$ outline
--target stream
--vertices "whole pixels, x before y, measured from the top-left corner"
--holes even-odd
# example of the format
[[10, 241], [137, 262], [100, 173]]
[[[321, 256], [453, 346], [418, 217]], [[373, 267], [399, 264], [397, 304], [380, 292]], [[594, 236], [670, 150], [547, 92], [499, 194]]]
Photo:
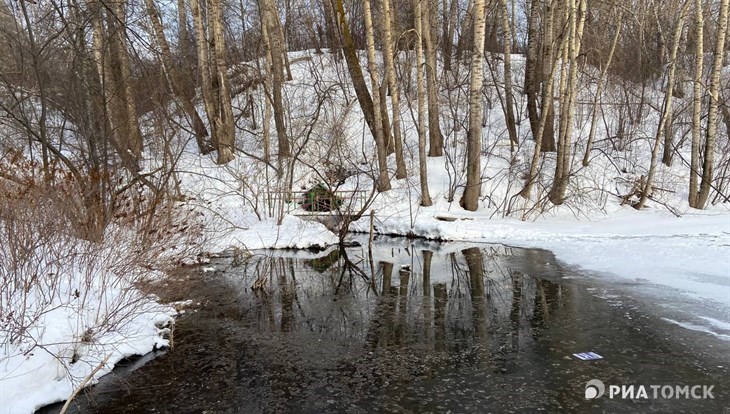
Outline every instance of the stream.
[[[381, 413], [594, 412], [647, 412], [730, 413], [729, 372], [730, 342], [665, 323], [656, 304], [632, 295], [630, 286], [616, 288], [563, 267], [550, 252], [486, 244], [444, 243], [382, 237], [376, 239], [371, 254], [366, 245], [316, 254], [307, 252], [256, 251], [250, 258], [218, 257], [206, 266], [178, 269], [158, 292], [164, 301], [192, 299], [193, 304], [176, 322], [172, 349], [127, 361], [74, 401], [68, 413]], [[608, 398], [608, 385], [713, 385], [713, 399], [671, 398]], [[596, 378], [606, 383], [606, 395], [595, 399], [585, 399], [586, 382]], [[572, 354], [593, 351], [604, 358], [591, 361], [580, 360]], [[59, 412], [61, 403], [37, 411], [43, 414]]]

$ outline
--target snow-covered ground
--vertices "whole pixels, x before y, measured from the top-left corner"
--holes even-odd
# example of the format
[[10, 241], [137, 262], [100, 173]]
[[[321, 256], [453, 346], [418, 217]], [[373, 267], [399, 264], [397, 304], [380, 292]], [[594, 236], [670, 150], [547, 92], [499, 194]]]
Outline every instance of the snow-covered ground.
[[[123, 327], [95, 338], [93, 343], [85, 344], [72, 334], [77, 331], [77, 320], [79, 316], [74, 309], [60, 307], [44, 315], [37, 325], [43, 327], [42, 332], [36, 332], [40, 343], [34, 348], [16, 348], [5, 345], [0, 356], [0, 414], [15, 414], [32, 413], [42, 406], [67, 399], [81, 385], [87, 386], [96, 383], [99, 377], [111, 372], [117, 362], [127, 357], [146, 354], [154, 349], [168, 346], [168, 340], [162, 338], [159, 326], [170, 323], [172, 309], [157, 304], [153, 301], [149, 301], [134, 311], [138, 314], [126, 320]], [[72, 363], [68, 363], [77, 352], [79, 360]]]
[[[417, 138], [408, 99], [403, 99], [401, 111], [405, 140], [405, 156], [410, 178], [393, 181], [393, 189], [377, 196], [369, 208], [375, 211], [375, 228], [378, 233], [422, 236], [434, 239], [497, 243], [550, 250], [579, 275], [594, 277], [602, 283], [640, 287], [636, 291], [682, 313], [668, 312], [664, 320], [686, 328], [709, 333], [720, 339], [730, 339], [730, 209], [721, 203], [701, 212], [687, 207], [688, 166], [676, 159], [672, 167], [659, 166], [655, 184], [658, 189], [646, 209], [639, 211], [618, 202], [647, 170], [657, 115], [649, 105], [642, 125], [632, 126], [626, 142], [615, 142], [606, 136], [615, 133], [617, 115], [607, 108], [589, 167], [579, 167], [588, 127], [586, 106], [577, 108], [574, 142], [575, 157], [566, 203], [558, 208], [542, 201], [552, 181], [554, 154], [544, 154], [543, 165], [529, 202], [516, 195], [522, 187], [533, 144], [526, 121], [521, 118], [520, 143], [513, 154], [504, 142], [506, 136], [501, 108], [485, 104], [485, 127], [483, 133], [483, 199], [477, 212], [466, 212], [457, 205], [464, 185], [465, 95], [442, 96], [442, 126], [447, 156], [428, 159], [429, 187], [434, 206], [421, 208], [418, 180]], [[287, 214], [298, 206], [281, 195], [291, 183], [294, 190], [305, 190], [323, 181], [329, 171], [340, 166], [349, 176], [340, 190], [371, 190], [375, 163], [372, 138], [364, 125], [362, 113], [327, 56], [304, 53], [292, 54], [294, 80], [286, 83], [289, 133], [294, 151], [301, 155], [288, 167], [276, 169], [262, 162], [261, 126], [241, 125], [236, 146], [254, 157], [239, 153], [235, 160], [224, 166], [214, 165], [213, 156], [200, 156], [191, 140], [181, 136], [176, 176], [188, 205], [204, 215], [205, 251], [216, 252], [228, 249], [303, 248], [335, 244], [338, 238], [322, 225]], [[96, 366], [103, 365], [93, 378], [108, 372], [121, 357], [143, 353], [165, 344], [158, 326], [169, 319], [170, 309], [157, 305], [152, 298], [139, 302], [138, 315], [127, 319], [125, 327], [96, 336], [92, 347], [83, 337], [87, 315], [73, 308], [74, 272], [64, 293], [38, 321], [30, 340], [16, 346], [0, 337], [0, 414], [30, 413], [40, 405], [64, 399]], [[499, 102], [495, 86], [502, 75], [487, 81], [485, 96], [492, 102]], [[578, 99], [590, 102], [595, 86], [586, 81]], [[368, 232], [371, 223], [366, 216], [352, 225], [351, 230]], [[68, 364], [77, 351], [85, 354], [84, 363]], [[521, 60], [514, 56], [515, 79], [521, 79]], [[648, 90], [647, 97], [659, 103], [660, 91]], [[161, 161], [150, 156], [148, 170], [153, 172]], [[235, 98], [237, 107], [244, 107], [248, 97], [243, 94]], [[252, 92], [255, 102], [264, 102], [260, 88]], [[686, 140], [678, 154], [689, 160]], [[608, 84], [607, 99], [618, 92]], [[391, 171], [395, 170], [394, 156], [389, 157]], [[675, 133], [685, 134], [686, 122]], [[101, 305], [90, 303], [88, 309], [99, 309]], [[54, 355], [68, 358], [62, 364]], [[517, 112], [525, 118], [524, 106]], [[118, 289], [132, 289], [128, 283]]]
[[[78, 388], [96, 383], [100, 377], [110, 372], [121, 359], [135, 355], [143, 355], [155, 349], [167, 347], [170, 326], [175, 309], [158, 304], [154, 297], [145, 295], [133, 286], [128, 275], [113, 274], [102, 268], [95, 268], [87, 274], [84, 269], [61, 268], [63, 281], [53, 293], [30, 290], [25, 297], [27, 330], [22, 332], [5, 325], [0, 341], [0, 414], [17, 414], [32, 413], [42, 406], [67, 399]], [[2, 300], [3, 309], [20, 309], [19, 305], [10, 307], [8, 300]], [[15, 332], [19, 336], [14, 340], [5, 335]]]

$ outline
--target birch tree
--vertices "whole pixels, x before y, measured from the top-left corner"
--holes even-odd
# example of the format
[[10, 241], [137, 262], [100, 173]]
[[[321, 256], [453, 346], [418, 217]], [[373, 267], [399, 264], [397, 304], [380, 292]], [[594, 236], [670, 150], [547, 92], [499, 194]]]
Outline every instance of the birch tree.
[[722, 69], [724, 57], [726, 33], [727, 33], [729, 0], [721, 0], [720, 13], [717, 29], [717, 37], [715, 46], [714, 59], [711, 71], [709, 90], [709, 98], [710, 98], [707, 121], [707, 127], [705, 141], [703, 171], [699, 192], [697, 196], [696, 208], [703, 209], [707, 202], [709, 195], [713, 178], [714, 157], [716, 142], [719, 100], [719, 92], [721, 80], [720, 73]]
[[[556, 205], [563, 204], [570, 175], [570, 164], [572, 157], [571, 150], [573, 123], [573, 115], [575, 111], [575, 103], [577, 92], [577, 75], [578, 69], [577, 60], [581, 45], [581, 41], [586, 12], [586, 0], [581, 0], [579, 6], [576, 6], [576, 0], [568, 0], [569, 28], [568, 48], [567, 59], [569, 63], [565, 89], [561, 102], [561, 125], [559, 137], [557, 157], [553, 185], [549, 194], [550, 201]], [[565, 58], [561, 64], [565, 68]]]
[[337, 34], [336, 16], [333, 8], [332, 0], [322, 0], [324, 15], [326, 36], [327, 38], [327, 43], [330, 54], [334, 55], [336, 61], [340, 60], [340, 49]]
[[[535, 145], [527, 179], [525, 185], [519, 195], [526, 199], [529, 199], [533, 183], [537, 180], [540, 157], [544, 147], [543, 138], [546, 131], [553, 133], [553, 117], [552, 113], [553, 99], [554, 76], [557, 64], [554, 58], [552, 39], [552, 33], [554, 21], [554, 11], [551, 1], [546, 7], [545, 17], [546, 19], [545, 26], [547, 29], [545, 33], [546, 40], [543, 42], [544, 50], [542, 66], [543, 71], [548, 75], [543, 77], [542, 96], [543, 96], [537, 133], [535, 136]], [[558, 48], [558, 54], [566, 47], [568, 37], [564, 36]]]
[[[233, 157], [233, 130], [232, 108], [230, 118], [225, 118], [229, 112], [221, 106], [231, 106], [230, 100], [222, 101], [220, 94], [220, 85], [214, 89], [214, 81], [219, 82], [219, 77], [226, 77], [225, 65], [223, 65], [223, 73], [219, 74], [219, 64], [217, 58], [215, 63], [211, 62], [208, 37], [206, 35], [205, 25], [200, 0], [190, 0], [193, 17], [197, 49], [198, 67], [200, 73], [201, 87], [205, 109], [210, 125], [212, 143], [218, 153], [217, 162], [221, 164], [229, 162]], [[216, 20], [216, 11], [212, 7], [208, 9], [209, 21]], [[216, 43], [215, 28], [209, 27], [213, 33], [210, 40]], [[213, 47], [224, 47], [221, 45]], [[215, 54], [215, 49], [211, 52]]]
[[383, 34], [383, 57], [385, 69], [385, 76], [390, 93], [392, 112], [392, 126], [396, 163], [396, 179], [406, 178], [407, 174], [403, 153], [403, 142], [401, 130], [401, 124], [398, 83], [396, 81], [391, 27], [392, 25], [390, 0], [380, 0], [382, 18], [381, 23], [381, 31]]
[[283, 96], [284, 72], [284, 63], [282, 56], [284, 55], [283, 44], [279, 27], [280, 25], [277, 8], [272, 0], [261, 0], [260, 5], [260, 18], [265, 38], [265, 42], [268, 50], [267, 57], [271, 56], [269, 62], [270, 69], [268, 72], [271, 79], [271, 91], [273, 103], [273, 112], [277, 135], [278, 151], [278, 160], [291, 156], [291, 152], [288, 134], [284, 116], [285, 112]]
[[444, 63], [444, 71], [452, 71], [452, 52], [455, 29], [457, 23], [456, 20], [458, 5], [458, 0], [442, 0], [442, 40], [442, 51]]
[[539, 82], [537, 75], [538, 54], [540, 47], [540, 38], [538, 34], [538, 28], [539, 6], [538, 0], [529, 0], [528, 34], [525, 69], [524, 88], [524, 92], [526, 96], [528, 116], [533, 139], [537, 137], [540, 123], [537, 102], [537, 94]]
[[675, 79], [677, 55], [685, 21], [686, 14], [690, 1], [686, 0], [683, 7], [675, 27], [669, 64], [667, 78], [667, 87], [665, 91], [665, 97], [658, 127], [655, 135], [654, 144], [651, 155], [650, 165], [642, 192], [639, 200], [635, 207], [637, 209], [643, 208], [648, 198], [651, 194], [657, 161], [662, 132], [665, 131], [665, 126], [672, 107], [673, 90]]
[[141, 155], [142, 143], [141, 133], [131, 86], [131, 71], [129, 67], [129, 58], [126, 46], [124, 4], [120, 2], [113, 3], [108, 8], [102, 8], [98, 1], [88, 2], [92, 15], [92, 53], [96, 64], [98, 78], [102, 91], [104, 111], [107, 124], [111, 132], [111, 142], [121, 159], [125, 167], [132, 172], [137, 172], [139, 168], [138, 162]]
[[467, 139], [467, 176], [466, 187], [459, 203], [465, 210], [476, 211], [481, 193], [481, 164], [480, 160], [481, 150], [481, 130], [482, 126], [481, 97], [483, 78], [483, 71], [485, 28], [485, 0], [473, 0], [473, 37], [469, 94], [469, 127]]
[[390, 190], [391, 186], [388, 172], [387, 159], [387, 143], [384, 137], [382, 115], [380, 109], [380, 100], [378, 74], [376, 60], [374, 33], [371, 10], [370, 0], [363, 0], [363, 6], [366, 34], [368, 61], [368, 68], [370, 76], [372, 95], [373, 107], [377, 108], [374, 112], [374, 126], [377, 162], [378, 164], [378, 176], [377, 185], [379, 192]]
[[375, 108], [364, 78], [353, 39], [346, 18], [343, 0], [333, 0], [335, 3], [335, 10], [340, 30], [343, 50], [348, 71], [355, 91], [356, 97], [361, 108], [366, 122], [373, 136], [376, 136], [375, 125]]
[[695, 25], [696, 29], [695, 70], [693, 82], [693, 105], [691, 151], [689, 190], [688, 200], [690, 207], [697, 208], [699, 165], [702, 102], [703, 86], [702, 82], [703, 78], [704, 44], [703, 40], [704, 34], [704, 17], [702, 5], [702, 0], [695, 0]]
[[[554, 82], [553, 78], [555, 69], [554, 62], [562, 51], [565, 43], [561, 41], [561, 46], [556, 48], [554, 44], [555, 34], [556, 28], [555, 24], [556, 14], [560, 0], [544, 0], [543, 35], [542, 45], [541, 84], [541, 95], [543, 103], [541, 106], [546, 108], [546, 112], [540, 112], [542, 124], [544, 119], [545, 126], [542, 129], [540, 142], [542, 152], [555, 152], [554, 112], [553, 97]], [[543, 102], [550, 101], [546, 107]], [[562, 36], [563, 40], [567, 39], [567, 36]]]
[[436, 61], [436, 49], [433, 40], [434, 15], [436, 11], [432, 11], [432, 0], [425, 0], [425, 5], [421, 1], [420, 8], [421, 12], [420, 21], [420, 33], [425, 47], [426, 77], [427, 87], [428, 109], [429, 150], [428, 155], [434, 157], [443, 155], [443, 136], [440, 127], [440, 121], [438, 97], [438, 83], [436, 77], [437, 68]]
[[224, 164], [229, 162], [234, 159], [235, 128], [232, 109], [232, 99], [230, 91], [230, 85], [227, 74], [226, 54], [225, 39], [223, 29], [222, 14], [220, 0], [209, 0], [210, 8], [208, 12], [212, 16], [212, 20], [214, 48], [215, 59], [213, 63], [217, 80], [217, 84], [220, 113], [216, 120], [219, 124], [219, 133], [217, 150], [218, 154], [217, 161], [218, 164]]
[[500, 0], [502, 29], [504, 38], [504, 78], [505, 100], [505, 107], [507, 127], [510, 140], [512, 144], [517, 145], [518, 141], [513, 103], [512, 79], [511, 60], [512, 35], [510, 25], [508, 9], [506, 0]]
[[141, 156], [143, 146], [133, 87], [126, 33], [126, 0], [116, 0], [111, 3], [111, 13], [107, 12], [107, 28], [112, 32], [111, 41], [111, 52], [110, 56], [112, 68], [119, 70], [115, 75], [117, 91], [122, 95], [123, 107], [120, 114], [120, 122], [126, 124], [125, 136], [120, 136], [120, 140], [125, 141], [127, 145], [126, 149], [137, 161]]
[[422, 36], [424, 32], [423, 24], [426, 16], [423, 12], [424, 7], [421, 0], [413, 0], [414, 16], [414, 25], [416, 33], [416, 61], [417, 83], [417, 124], [418, 140], [419, 162], [419, 177], [421, 193], [421, 206], [431, 206], [432, 202], [428, 187], [427, 162], [425, 146], [425, 122], [424, 118], [425, 110], [426, 92], [424, 86], [424, 54]]

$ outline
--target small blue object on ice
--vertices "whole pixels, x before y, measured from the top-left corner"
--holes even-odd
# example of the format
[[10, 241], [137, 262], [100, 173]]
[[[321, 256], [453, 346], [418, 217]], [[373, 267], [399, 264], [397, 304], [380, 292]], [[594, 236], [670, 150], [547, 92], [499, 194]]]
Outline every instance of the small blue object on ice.
[[572, 355], [581, 360], [594, 360], [603, 359], [603, 357], [593, 352], [588, 352], [584, 353], [577, 353]]

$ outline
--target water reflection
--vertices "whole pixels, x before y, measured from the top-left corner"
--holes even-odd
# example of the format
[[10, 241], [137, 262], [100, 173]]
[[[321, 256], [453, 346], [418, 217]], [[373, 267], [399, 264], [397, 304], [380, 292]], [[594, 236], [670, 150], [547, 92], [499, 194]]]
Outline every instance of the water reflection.
[[[242, 264], [223, 260], [211, 264], [223, 271], [185, 277], [186, 295], [205, 305], [177, 321], [174, 350], [146, 365], [137, 375], [122, 377], [120, 386], [108, 380], [93, 393], [93, 403], [83, 402], [71, 412], [120, 413], [157, 412], [265, 413], [482, 412], [616, 412], [653, 411], [720, 412], [727, 395], [699, 404], [692, 400], [640, 401], [583, 398], [587, 380], [598, 377], [610, 383], [727, 384], [727, 371], [706, 369], [726, 362], [706, 362], [715, 354], [675, 346], [654, 318], [643, 316], [632, 309], [615, 308], [591, 295], [584, 285], [561, 279], [561, 269], [549, 252], [488, 245], [426, 244], [400, 239], [391, 242], [379, 240], [370, 252], [366, 247], [327, 252], [315, 258], [288, 257], [280, 252], [258, 254]], [[596, 350], [606, 359], [588, 363], [570, 357], [571, 353]]]
[[[360, 348], [368, 351], [415, 346], [419, 348], [442, 352], [469, 352], [484, 365], [492, 353], [516, 352], [545, 328], [552, 308], [560, 306], [565, 294], [558, 285], [516, 269], [524, 258], [521, 250], [502, 246], [474, 247], [448, 252], [380, 246], [372, 257], [363, 249], [336, 250], [316, 259], [303, 259], [258, 255], [239, 267], [230, 269], [226, 275], [240, 291], [243, 317], [250, 328], [271, 333], [276, 331], [293, 335], [315, 335], [318, 340], [333, 341], [348, 349]], [[251, 290], [262, 279], [267, 280], [263, 289]]]

